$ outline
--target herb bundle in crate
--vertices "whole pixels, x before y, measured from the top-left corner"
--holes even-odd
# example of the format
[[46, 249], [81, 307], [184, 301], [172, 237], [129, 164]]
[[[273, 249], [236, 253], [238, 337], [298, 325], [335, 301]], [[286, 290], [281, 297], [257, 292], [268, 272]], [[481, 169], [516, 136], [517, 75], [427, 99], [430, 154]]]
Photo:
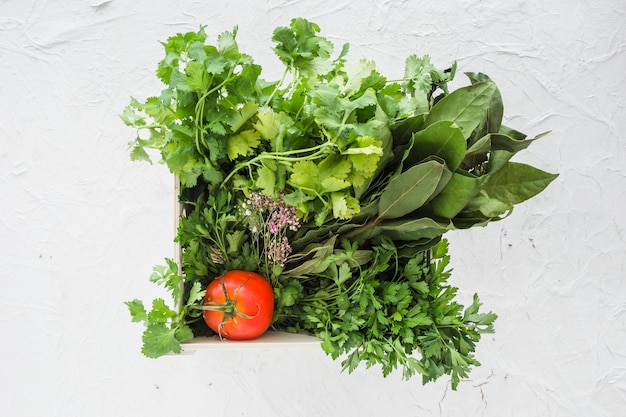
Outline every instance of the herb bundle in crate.
[[181, 212], [176, 239], [182, 250], [180, 265], [172, 259], [155, 268], [150, 280], [171, 290], [173, 301], [154, 300], [148, 312], [140, 299], [127, 302], [133, 321], [145, 323], [142, 352], [150, 358], [181, 351], [181, 343], [210, 333], [226, 339], [249, 339], [270, 329], [311, 335], [320, 339], [321, 348], [351, 372], [363, 362], [365, 366], [380, 365], [385, 376], [398, 367], [406, 379], [419, 374], [425, 382], [450, 374], [453, 389], [478, 362], [473, 353], [482, 333], [492, 332], [496, 314], [483, 312], [477, 295], [467, 309], [455, 301], [457, 289], [449, 284], [446, 232], [500, 221], [518, 204], [541, 192], [557, 176], [510, 159], [536, 140], [502, 124], [503, 104], [497, 85], [483, 73], [466, 73], [468, 84], [450, 92], [447, 84], [455, 77], [456, 63], [444, 70], [435, 67], [428, 56], [406, 58], [404, 73], [390, 80], [377, 71], [374, 61], [349, 62], [347, 44], [336, 54], [331, 43], [319, 35], [319, 26], [300, 17], [273, 32], [274, 52], [286, 68], [280, 81], [263, 80], [260, 66], [238, 48], [235, 31], [221, 33], [212, 44], [203, 29], [173, 36], [163, 43], [165, 54], [156, 71], [165, 87], [160, 94], [143, 101], [132, 99], [121, 118], [138, 133], [131, 145], [131, 159], [149, 161], [152, 148], [179, 180]]

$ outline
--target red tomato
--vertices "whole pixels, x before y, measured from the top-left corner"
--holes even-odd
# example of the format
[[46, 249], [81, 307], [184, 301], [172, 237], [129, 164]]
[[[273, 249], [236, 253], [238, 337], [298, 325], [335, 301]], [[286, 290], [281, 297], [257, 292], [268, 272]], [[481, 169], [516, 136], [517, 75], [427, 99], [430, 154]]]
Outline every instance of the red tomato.
[[274, 300], [273, 289], [267, 279], [257, 273], [239, 270], [233, 270], [225, 273], [213, 280], [207, 287], [204, 303], [205, 309], [203, 313], [204, 320], [208, 326], [222, 337], [234, 340], [247, 340], [259, 337], [268, 329], [272, 321], [274, 306]]

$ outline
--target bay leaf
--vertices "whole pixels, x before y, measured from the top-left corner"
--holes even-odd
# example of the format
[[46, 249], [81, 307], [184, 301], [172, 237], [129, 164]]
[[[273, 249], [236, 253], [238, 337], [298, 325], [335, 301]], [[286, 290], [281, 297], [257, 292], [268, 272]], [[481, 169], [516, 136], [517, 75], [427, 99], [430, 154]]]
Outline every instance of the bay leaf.
[[425, 127], [443, 120], [453, 121], [463, 132], [465, 139], [469, 138], [474, 130], [482, 124], [487, 118], [489, 107], [494, 95], [497, 91], [496, 85], [492, 82], [481, 82], [457, 89], [440, 100], [425, 117]]
[[428, 217], [410, 219], [404, 218], [400, 219], [386, 220], [376, 224], [370, 224], [356, 231], [350, 238], [358, 242], [363, 242], [378, 236], [383, 235], [394, 241], [401, 241], [412, 242], [415, 244], [426, 244], [430, 241], [439, 237], [449, 230], [453, 228], [452, 223], [444, 223], [436, 221]]
[[444, 173], [444, 165], [434, 159], [429, 161], [416, 165], [403, 172], [390, 181], [381, 195], [378, 204], [378, 218], [383, 219], [391, 219], [401, 217], [417, 209], [427, 202], [438, 188], [441, 178]]
[[459, 212], [463, 210], [466, 206], [479, 191], [480, 187], [481, 179], [470, 174], [457, 173], [453, 173], [452, 177], [443, 189], [431, 202], [433, 213], [437, 216], [451, 219], [455, 217]]
[[559, 175], [546, 172], [526, 164], [507, 161], [496, 172], [486, 175], [480, 192], [468, 205], [469, 209], [478, 210], [486, 216], [492, 217], [500, 215], [506, 211], [512, 209], [513, 205], [518, 204], [538, 194], [546, 188]]
[[413, 134], [421, 130], [424, 126], [425, 114], [421, 114], [398, 121], [390, 126], [393, 137], [394, 148], [396, 147], [408, 144]]
[[487, 134], [478, 140], [467, 149], [466, 153], [462, 162], [462, 165], [468, 169], [475, 167], [486, 160], [489, 153], [491, 149], [491, 135]]
[[[496, 85], [496, 89], [491, 98], [486, 116], [480, 129], [478, 129], [478, 134], [475, 139], [481, 138], [486, 134], [499, 132], [501, 127], [504, 111], [502, 97]], [[485, 82], [494, 82], [486, 74], [480, 73], [474, 73], [468, 72], [464, 74], [471, 80], [472, 84], [475, 84]], [[469, 142], [473, 144], [474, 140]]]
[[413, 139], [414, 142], [405, 161], [406, 167], [419, 162], [431, 156], [436, 156], [444, 160], [449, 170], [452, 171], [456, 170], [465, 157], [466, 149], [466, 141], [462, 131], [453, 121], [444, 120], [434, 123], [414, 134]]
[[538, 139], [546, 135], [551, 132], [547, 131], [540, 134], [533, 138], [527, 139], [517, 139], [505, 134], [492, 134], [492, 149], [497, 150], [503, 150], [515, 153], [527, 148], [533, 142]]

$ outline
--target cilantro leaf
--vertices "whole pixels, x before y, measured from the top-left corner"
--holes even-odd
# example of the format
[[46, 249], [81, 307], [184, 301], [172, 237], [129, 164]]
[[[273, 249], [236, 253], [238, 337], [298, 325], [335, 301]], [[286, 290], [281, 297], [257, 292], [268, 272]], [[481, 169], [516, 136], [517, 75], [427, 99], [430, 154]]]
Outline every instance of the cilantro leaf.
[[263, 191], [264, 195], [274, 196], [276, 189], [276, 176], [273, 170], [268, 167], [264, 165], [257, 170], [257, 174], [256, 187]]
[[171, 319], [177, 317], [178, 313], [167, 306], [163, 298], [158, 298], [153, 300], [152, 309], [148, 314], [148, 320], [153, 323], [166, 323]]
[[414, 54], [406, 58], [404, 79], [405, 79], [404, 87], [417, 100], [417, 112], [426, 112], [432, 105], [432, 95], [437, 87], [447, 92], [447, 82], [451, 80], [454, 76], [454, 70], [455, 66], [448, 72], [438, 69], [431, 63], [429, 54], [419, 58]]
[[359, 201], [355, 198], [351, 196], [344, 192], [331, 192], [331, 198], [333, 210], [333, 215], [338, 219], [349, 219], [360, 211]]
[[132, 318], [132, 322], [145, 322], [148, 318], [147, 313], [144, 306], [142, 301], [137, 299], [133, 299], [135, 300], [125, 302], [128, 308]]
[[274, 51], [281, 61], [288, 65], [296, 68], [304, 78], [314, 79], [317, 76], [327, 74], [334, 66], [329, 60], [333, 50], [333, 44], [324, 38], [316, 35], [320, 30], [319, 25], [302, 18], [296, 18], [291, 20], [289, 27], [279, 27], [274, 30], [272, 39], [275, 43]]
[[258, 107], [258, 103], [252, 101], [248, 101], [233, 115], [228, 123], [231, 128], [232, 132], [237, 132], [244, 124], [247, 121], [256, 114]]
[[[272, 140], [280, 133], [281, 129], [286, 129], [292, 126], [293, 122], [286, 113], [282, 112], [276, 113], [271, 109], [263, 108], [257, 115], [257, 121], [253, 126], [259, 133], [264, 140]], [[273, 149], [276, 151], [282, 151], [282, 149]]]
[[185, 73], [187, 77], [186, 82], [190, 89], [195, 91], [202, 92], [206, 91], [210, 85], [210, 79], [209, 75], [206, 71], [203, 63], [195, 61], [191, 61], [185, 68]]
[[170, 258], [165, 258], [166, 265], [155, 265], [150, 277], [150, 281], [159, 285], [161, 285], [171, 292], [175, 303], [177, 303], [181, 295], [180, 288], [180, 284], [183, 278], [178, 273], [178, 266], [174, 260]]
[[144, 332], [142, 338], [143, 343], [142, 352], [144, 355], [150, 358], [156, 358], [171, 352], [178, 353], [182, 352], [179, 340], [176, 337], [176, 329], [172, 329], [163, 323], [154, 323], [149, 325]]
[[227, 141], [227, 151], [229, 159], [233, 160], [240, 156], [246, 156], [252, 154], [255, 148], [259, 145], [261, 138], [259, 133], [254, 130], [246, 130], [229, 137]]
[[207, 291], [203, 290], [200, 282], [197, 281], [192, 284], [186, 304], [187, 306], [191, 306], [199, 301], [203, 300], [206, 292]]

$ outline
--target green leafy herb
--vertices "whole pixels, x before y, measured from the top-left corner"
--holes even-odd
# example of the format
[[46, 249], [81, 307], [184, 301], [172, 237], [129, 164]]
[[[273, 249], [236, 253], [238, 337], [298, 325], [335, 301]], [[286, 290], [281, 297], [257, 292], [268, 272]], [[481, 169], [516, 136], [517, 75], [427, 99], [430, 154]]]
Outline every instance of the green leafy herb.
[[188, 313], [189, 308], [204, 297], [204, 292], [201, 288], [199, 282], [195, 283], [192, 287], [185, 302], [179, 308], [175, 307], [181, 300], [181, 293], [180, 288], [183, 278], [178, 275], [178, 265], [171, 259], [166, 259], [166, 266], [154, 266], [150, 280], [164, 287], [170, 291], [175, 306], [169, 307], [163, 298], [153, 299], [151, 311], [146, 310], [142, 301], [137, 299], [125, 303], [129, 309], [133, 322], [143, 323], [146, 327], [142, 339], [143, 343], [142, 352], [147, 357], [155, 358], [171, 352], [177, 353], [181, 352], [180, 342], [193, 339], [194, 335], [189, 327], [185, 317]]
[[290, 294], [289, 303], [283, 303], [276, 325], [295, 332], [308, 331], [322, 339], [322, 348], [335, 359], [344, 356], [343, 368], [351, 372], [361, 363], [368, 367], [380, 364], [384, 376], [399, 368], [407, 380], [414, 375], [420, 375], [425, 383], [450, 374], [453, 390], [457, 388], [460, 378], [466, 377], [471, 367], [479, 365], [472, 353], [482, 334], [492, 332], [496, 314], [479, 312], [480, 303], [477, 295], [467, 310], [453, 300], [457, 290], [446, 283], [450, 275], [448, 268], [447, 242], [443, 241], [432, 250], [435, 256], [434, 264], [421, 252], [410, 259], [400, 257], [392, 241], [386, 240], [373, 249], [373, 261], [365, 267], [350, 267], [359, 263], [355, 258], [356, 249], [344, 241], [344, 250], [335, 252], [325, 270], [319, 273], [319, 280], [287, 281], [280, 294]]
[[140, 300], [126, 302], [133, 321], [145, 324], [143, 354], [153, 357], [181, 350], [180, 342], [208, 332], [196, 308], [209, 281], [231, 268], [262, 272], [273, 284], [276, 302], [274, 329], [316, 335], [323, 349], [334, 358], [343, 357], [343, 368], [351, 371], [361, 364], [381, 366], [384, 376], [399, 368], [406, 379], [419, 374], [425, 383], [449, 374], [453, 389], [478, 363], [473, 354], [482, 333], [493, 331], [494, 313], [481, 313], [478, 295], [466, 309], [455, 301], [457, 289], [449, 284], [447, 244], [442, 235], [452, 230], [486, 225], [510, 215], [514, 206], [542, 192], [557, 176], [511, 160], [544, 134], [529, 139], [525, 134], [503, 124], [503, 99], [494, 81], [483, 73], [466, 73], [470, 84], [451, 91], [447, 85], [456, 77], [456, 62], [445, 69], [436, 68], [428, 55], [407, 57], [403, 74], [389, 79], [379, 72], [374, 61], [347, 62], [348, 44], [336, 52], [333, 43], [320, 35], [319, 25], [299, 17], [273, 32], [274, 51], [285, 70], [280, 80], [264, 81], [261, 67], [237, 45], [237, 28], [221, 33], [213, 43], [201, 27], [198, 31], [174, 35], [163, 43], [164, 55], [155, 72], [165, 86], [159, 95], [142, 100], [131, 99], [120, 118], [137, 133], [129, 148], [132, 160], [149, 161], [158, 151], [160, 159], [181, 182], [179, 200], [183, 209], [176, 238], [182, 249], [181, 274], [173, 261], [155, 268], [151, 280], [171, 292], [173, 305], [156, 298], [149, 312]]

